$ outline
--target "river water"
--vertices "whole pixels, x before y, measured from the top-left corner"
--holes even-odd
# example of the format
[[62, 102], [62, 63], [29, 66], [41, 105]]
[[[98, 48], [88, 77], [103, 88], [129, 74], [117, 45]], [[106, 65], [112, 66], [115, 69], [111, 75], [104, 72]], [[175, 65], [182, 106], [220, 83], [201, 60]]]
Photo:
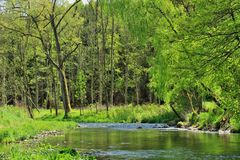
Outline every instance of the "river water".
[[226, 134], [220, 135], [216, 133], [199, 133], [174, 129], [167, 129], [155, 128], [151, 124], [143, 126], [120, 124], [115, 125], [113, 124], [105, 125], [107, 124], [80, 124], [81, 128], [69, 131], [61, 136], [45, 138], [42, 143], [47, 143], [53, 145], [65, 146], [77, 149], [83, 153], [95, 155], [98, 159], [102, 160], [111, 159], [115, 160], [124, 159], [130, 160], [161, 159], [205, 159], [209, 160], [218, 159], [240, 159], [240, 134]]

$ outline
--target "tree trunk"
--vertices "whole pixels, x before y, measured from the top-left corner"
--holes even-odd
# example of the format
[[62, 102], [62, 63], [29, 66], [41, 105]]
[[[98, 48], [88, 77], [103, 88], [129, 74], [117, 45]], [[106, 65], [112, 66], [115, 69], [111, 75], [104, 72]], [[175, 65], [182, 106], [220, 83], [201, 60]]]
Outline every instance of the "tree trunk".
[[113, 102], [114, 90], [114, 63], [113, 65], [114, 61], [113, 59], [114, 53], [114, 16], [112, 16], [112, 26], [111, 41], [111, 90], [110, 101], [110, 105], [113, 106]]
[[[105, 70], [106, 64], [106, 59], [105, 61], [106, 55], [106, 36], [107, 32], [106, 31], [108, 23], [108, 14], [106, 17], [106, 22], [103, 21], [105, 21], [104, 18], [105, 18], [103, 12], [103, 7], [101, 4], [101, 25], [102, 41], [102, 46], [100, 54], [100, 89], [101, 101], [101, 105], [103, 100], [103, 95], [105, 96], [104, 100], [106, 107], [107, 112], [108, 110], [108, 99], [109, 101], [108, 90], [106, 84], [106, 68]], [[104, 91], [103, 89], [104, 86]]]
[[[99, 69], [98, 67], [99, 80], [98, 83], [99, 81], [98, 102], [101, 106], [102, 104], [102, 82], [101, 67], [101, 62], [100, 58], [101, 60], [100, 55], [101, 53], [99, 51], [98, 36], [98, 12], [99, 4], [99, 0], [96, 0], [95, 16], [95, 41], [96, 53], [97, 53], [99, 57], [98, 58], [98, 65]], [[97, 112], [97, 104], [96, 106], [96, 114]]]
[[64, 112], [64, 118], [67, 118], [68, 116], [68, 114], [71, 110], [70, 100], [68, 92], [68, 88], [67, 81], [66, 77], [65, 72], [64, 70], [59, 70], [58, 73], [59, 71], [60, 84], [62, 93], [62, 97], [65, 114]]
[[35, 65], [35, 104], [37, 108], [39, 107], [38, 103], [39, 95], [39, 91], [38, 76], [38, 65], [36, 64], [38, 64], [37, 60], [37, 56], [36, 47], [34, 47], [34, 51]]
[[105, 52], [105, 34], [103, 15], [102, 7], [100, 7], [101, 21], [101, 26], [102, 42], [101, 51], [99, 53], [99, 104], [102, 105], [103, 103], [103, 93], [104, 79], [103, 81], [104, 75], [104, 62], [105, 54], [104, 56]]
[[170, 106], [172, 110], [175, 114], [180, 120], [184, 120], [184, 118], [182, 118], [178, 112], [176, 110], [173, 105], [175, 104], [171, 103], [170, 102]]
[[52, 75], [52, 87], [54, 100], [55, 114], [57, 117], [58, 115], [58, 106], [57, 102], [56, 89], [56, 83], [54, 78], [54, 74], [52, 70], [53, 77]]
[[[91, 78], [91, 88], [90, 86], [91, 90], [91, 104], [95, 103], [94, 102], [94, 76], [93, 78], [94, 74], [93, 76], [94, 73], [92, 73]], [[91, 72], [94, 72], [94, 68], [93, 71]]]
[[39, 106], [38, 100], [39, 98], [39, 86], [38, 81], [36, 76], [35, 80], [36, 78], [35, 91], [35, 102], [37, 109]]
[[153, 97], [152, 93], [149, 89], [149, 102], [152, 103], [153, 103], [153, 99], [152, 101]]
[[6, 94], [6, 73], [5, 62], [5, 58], [3, 57], [2, 59], [3, 65], [2, 80], [2, 104], [5, 105], [6, 105], [7, 101]]
[[135, 87], [136, 95], [136, 103], [138, 106], [139, 102], [139, 88], [138, 81], [136, 81], [136, 89]]
[[55, 23], [55, 17], [52, 13], [52, 15], [50, 15], [50, 20], [52, 29], [54, 33], [55, 42], [57, 55], [58, 55], [58, 65], [59, 63], [57, 70], [58, 68], [60, 82], [61, 86], [62, 96], [65, 113], [64, 114], [64, 118], [67, 118], [68, 116], [68, 114], [71, 110], [70, 98], [69, 97], [68, 86], [67, 79], [65, 73], [64, 66], [63, 57], [59, 40], [57, 29]]
[[126, 62], [125, 67], [125, 77], [124, 75], [125, 79], [124, 77], [125, 81], [125, 85], [124, 100], [126, 106], [128, 103], [128, 73], [129, 75], [128, 70], [128, 64], [126, 54], [125, 52], [125, 64]]

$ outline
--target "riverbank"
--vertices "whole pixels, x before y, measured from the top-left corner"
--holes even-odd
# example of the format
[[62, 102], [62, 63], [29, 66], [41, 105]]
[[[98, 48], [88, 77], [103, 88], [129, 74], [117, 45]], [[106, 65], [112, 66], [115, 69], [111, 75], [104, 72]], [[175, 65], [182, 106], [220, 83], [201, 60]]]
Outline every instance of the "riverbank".
[[51, 121], [38, 119], [34, 120], [29, 118], [25, 109], [20, 108], [16, 107], [0, 107], [0, 115], [1, 119], [0, 124], [0, 143], [8, 143], [12, 142], [21, 141], [32, 138], [36, 135], [41, 133], [45, 131], [60, 130], [62, 131], [67, 130], [76, 126], [76, 123], [71, 121], [54, 121], [54, 123]]
[[[136, 123], [163, 123], [169, 126], [176, 126], [180, 128], [196, 131], [210, 131], [217, 132], [220, 130], [221, 133], [227, 133], [231, 131], [239, 131], [239, 123], [236, 119], [232, 118], [229, 125], [225, 128], [217, 128], [216, 126], [218, 125], [217, 120], [221, 118], [221, 117], [215, 115], [211, 115], [213, 112], [206, 112], [200, 113], [197, 120], [193, 123], [189, 120], [186, 122], [180, 122], [169, 106], [149, 105], [135, 106], [130, 105], [126, 106], [119, 106], [111, 107], [107, 113], [106, 108], [102, 107], [98, 107], [98, 112], [96, 112], [95, 106], [88, 107], [88, 108], [81, 111], [81, 115], [79, 109], [73, 109], [69, 115], [68, 119], [63, 119], [63, 110], [59, 110], [59, 115], [55, 117], [55, 113], [45, 109], [41, 109], [39, 113], [36, 109], [34, 112], [35, 120], [30, 119], [25, 109], [17, 107], [0, 107], [0, 115], [1, 119], [0, 124], [0, 143], [8, 143], [12, 142], [21, 141], [33, 138], [37, 135], [47, 131], [63, 131], [72, 128], [76, 127], [78, 123]], [[191, 117], [190, 113], [187, 118]]]
[[[79, 110], [75, 109], [70, 113], [68, 119], [63, 119], [63, 111], [59, 109], [59, 115], [55, 117], [54, 113], [44, 109], [39, 112], [34, 111], [35, 119], [30, 119], [25, 109], [17, 107], [0, 107], [0, 143], [4, 144], [14, 142], [19, 142], [27, 140], [33, 141], [37, 139], [41, 139], [49, 136], [53, 136], [61, 134], [64, 134], [64, 131], [76, 128], [77, 126], [82, 128], [86, 127], [97, 128], [105, 127], [109, 128], [126, 129], [156, 129], [175, 130], [177, 131], [182, 130], [194, 132], [217, 133], [229, 133], [224, 130], [219, 132], [218, 130], [213, 131], [205, 130], [200, 128], [189, 126], [183, 126], [188, 123], [184, 122], [180, 127], [181, 122], [177, 123], [178, 119], [168, 106], [147, 105], [141, 106], [130, 106], [115, 107], [111, 108], [107, 113], [105, 108], [98, 108], [98, 112], [93, 108], [82, 110], [81, 116]], [[67, 159], [66, 157], [71, 157], [68, 159], [95, 159], [92, 157], [83, 157], [78, 153], [73, 155], [67, 151], [72, 149], [65, 148], [59, 148], [55, 146], [40, 146], [42, 145], [29, 149], [27, 154], [24, 154], [26, 150], [21, 148], [15, 147], [11, 149], [9, 153], [6, 154], [0, 151], [0, 159], [7, 157], [11, 159], [34, 159], [36, 156], [45, 159], [51, 159], [51, 157], [63, 157]], [[42, 154], [42, 152], [49, 153], [47, 154]], [[179, 125], [177, 129], [177, 124]]]
[[132, 123], [165, 123], [173, 121], [176, 123], [176, 117], [169, 107], [165, 106], [150, 105], [138, 106], [133, 106], [129, 105], [129, 106], [111, 108], [107, 113], [104, 108], [98, 108], [98, 113], [93, 107], [88, 109], [82, 110], [81, 115], [77, 109], [73, 109], [69, 115], [68, 119], [63, 119], [63, 110], [59, 110], [59, 115], [57, 116], [53, 113], [48, 110], [44, 109], [40, 109], [40, 113], [35, 109], [34, 114], [35, 120], [29, 118], [27, 111], [23, 108], [10, 106], [0, 107], [0, 115], [1, 119], [0, 124], [0, 143], [8, 143], [20, 141], [23, 141], [27, 139], [31, 139], [36, 138], [36, 135], [48, 135], [50, 132], [47, 131], [57, 131], [53, 133], [66, 130], [76, 127], [77, 123], [84, 122], [93, 122]]
[[108, 129], [127, 130], [146, 129], [151, 129], [165, 131], [186, 131], [200, 133], [207, 133], [224, 134], [230, 134], [230, 130], [201, 130], [197, 128], [193, 127], [182, 127], [182, 128], [175, 126], [169, 126], [168, 124], [164, 123], [79, 123], [78, 126], [78, 128], [99, 128]]
[[[135, 106], [131, 105], [123, 106], [118, 106], [110, 107], [108, 113], [105, 107], [97, 107], [97, 113], [96, 110], [96, 106], [94, 105], [81, 110], [81, 116], [80, 114], [80, 110], [74, 109], [69, 115], [68, 119], [64, 119], [67, 121], [73, 121], [79, 123], [141, 123], [164, 123], [170, 126], [175, 126], [179, 128], [183, 128], [196, 131], [197, 130], [207, 132], [205, 131], [215, 132], [228, 133], [226, 132], [239, 133], [240, 131], [240, 117], [236, 115], [229, 118], [221, 112], [216, 112], [216, 105], [211, 102], [205, 102], [203, 106], [203, 111], [197, 115], [190, 112], [180, 112], [185, 121], [181, 121], [172, 110], [170, 106], [166, 105], [160, 105], [162, 106], [152, 104], [144, 105], [139, 105]], [[61, 110], [57, 118], [54, 114], [50, 114], [48, 110], [42, 110], [39, 116], [40, 119], [51, 121], [62, 121], [63, 113]]]
[[[205, 131], [192, 130], [190, 129], [172, 127], [165, 123], [143, 123], [143, 120], [151, 120], [155, 117], [156, 120], [168, 122], [170, 120], [162, 117], [156, 118], [156, 113], [158, 116], [167, 115], [172, 113], [162, 106], [149, 106], [139, 107], [127, 106], [129, 107], [122, 108], [127, 116], [123, 116], [120, 107], [111, 108], [108, 115], [107, 123], [89, 123], [90, 120], [97, 120], [99, 115], [103, 118], [98, 120], [102, 122], [107, 115], [103, 107], [99, 111], [97, 115], [94, 110], [84, 110], [83, 115], [79, 116], [79, 110], [75, 110], [69, 115], [69, 119], [63, 119], [63, 113], [60, 109], [60, 113], [57, 117], [51, 114], [49, 110], [41, 110], [40, 113], [35, 112], [35, 120], [29, 119], [25, 110], [15, 107], [4, 107], [0, 108], [1, 121], [0, 122], [1, 127], [0, 132], [4, 143], [13, 142], [24, 140], [25, 142], [23, 143], [13, 143], [9, 145], [14, 147], [10, 147], [9, 152], [0, 151], [0, 159], [11, 159], [15, 160], [32, 159], [80, 159], [89, 160], [94, 159], [91, 148], [92, 147], [86, 148], [80, 144], [85, 150], [85, 152], [80, 151], [76, 145], [71, 146], [65, 142], [65, 139], [61, 140], [61, 136], [55, 137], [55, 135], [64, 134], [64, 130], [68, 130], [67, 133], [78, 131], [86, 135], [83, 141], [77, 141], [80, 143], [88, 143], [87, 139], [88, 137], [90, 141], [95, 140], [91, 143], [94, 147], [95, 142], [102, 144], [102, 139], [106, 138], [105, 130], [110, 131], [117, 138], [126, 136], [126, 133], [132, 134], [131, 138], [136, 139], [135, 133], [139, 134], [143, 133], [143, 138], [146, 137], [145, 133], [151, 133], [151, 137], [159, 135], [159, 139], [164, 135], [168, 135], [167, 133], [175, 134], [175, 132], [183, 135], [187, 134], [192, 136], [205, 135], [200, 133]], [[125, 123], [111, 123], [108, 121], [114, 121], [120, 120], [125, 121]], [[82, 117], [86, 118], [85, 123], [77, 123]], [[43, 146], [42, 138], [46, 139], [47, 143]], [[57, 143], [51, 143], [50, 140], [55, 139], [56, 138]], [[83, 129], [79, 130], [70, 128], [76, 128], [77, 126]], [[104, 136], [100, 139], [96, 137], [101, 135], [99, 132]], [[138, 122], [136, 123], [127, 123], [126, 120], [130, 122]], [[125, 141], [123, 141], [121, 145], [125, 145]], [[194, 134], [190, 132], [201, 132]], [[121, 133], [123, 136], [116, 136]], [[135, 121], [137, 116], [139, 121]], [[143, 140], [139, 140], [140, 145]], [[71, 138], [66, 140], [68, 141], [73, 139]], [[26, 139], [32, 139], [26, 142]], [[155, 115], [151, 117], [151, 113]], [[95, 133], [97, 134], [95, 135], [89, 135]], [[65, 146], [71, 147], [67, 149]], [[87, 132], [90, 131], [97, 131], [95, 132]], [[216, 133], [214, 132], [206, 132], [209, 133]], [[48, 137], [52, 135], [54, 137]], [[49, 143], [52, 145], [47, 145]]]
[[[34, 120], [29, 118], [25, 109], [16, 107], [12, 107], [8, 106], [9, 107], [0, 107], [0, 159], [3, 160], [7, 160], [11, 159], [12, 160], [33, 159], [60, 160], [60, 159], [69, 160], [75, 159], [76, 160], [93, 160], [96, 158], [87, 156], [83, 156], [75, 150], [70, 148], [61, 147], [46, 145], [42, 145], [39, 141], [43, 138], [51, 136], [56, 136], [64, 133], [65, 131], [76, 128], [77, 123], [72, 121], [53, 121], [43, 120], [39, 117], [40, 118]], [[6, 144], [8, 149], [6, 152], [2, 150]]]

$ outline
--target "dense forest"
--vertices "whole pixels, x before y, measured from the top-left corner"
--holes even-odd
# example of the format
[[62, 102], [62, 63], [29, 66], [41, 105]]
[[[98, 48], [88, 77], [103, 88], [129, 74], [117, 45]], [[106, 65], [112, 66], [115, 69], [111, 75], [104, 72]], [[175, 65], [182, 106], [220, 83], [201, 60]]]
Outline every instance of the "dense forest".
[[212, 123], [217, 128], [225, 127], [227, 130], [231, 125], [236, 129], [240, 129], [240, 96], [239, 92], [240, 86], [239, 50], [240, 46], [240, 4], [238, 0], [221, 0], [207, 1], [185, 0], [166, 0], [162, 1], [142, 0], [131, 1], [127, 0], [92, 0], [86, 1], [50, 0], [1, 0], [0, 5], [0, 63], [1, 67], [0, 74], [0, 100], [2, 105], [26, 106], [30, 116], [34, 118], [33, 111], [42, 108], [54, 110], [57, 116], [59, 109], [64, 109], [66, 119], [73, 108], [86, 108], [90, 106], [95, 107], [97, 113], [98, 108], [104, 107], [108, 111], [111, 107], [130, 104], [134, 105], [153, 104], [169, 106], [180, 121], [187, 121], [193, 124], [201, 120], [205, 123]]
[[40, 159], [53, 160], [137, 159], [135, 160], [150, 159], [240, 159], [240, 134], [231, 134], [240, 132], [240, 0], [235, 0], [0, 0], [0, 160]]

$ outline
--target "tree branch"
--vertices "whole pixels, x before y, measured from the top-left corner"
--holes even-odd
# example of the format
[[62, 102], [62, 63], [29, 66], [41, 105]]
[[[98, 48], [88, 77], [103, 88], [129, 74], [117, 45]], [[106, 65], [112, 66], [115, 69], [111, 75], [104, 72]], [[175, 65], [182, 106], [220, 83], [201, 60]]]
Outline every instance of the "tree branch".
[[13, 28], [8, 27], [1, 23], [0, 22], [0, 26], [1, 26], [6, 29], [12, 31], [16, 32], [23, 35], [24, 36], [30, 36], [35, 38], [40, 39], [40, 37], [32, 34], [30, 33], [26, 33], [20, 30]]
[[34, 17], [31, 16], [34, 23], [38, 31], [40, 36], [40, 40], [45, 54], [52, 64], [58, 69], [60, 69], [58, 64], [53, 60], [49, 53], [48, 47], [45, 45], [41, 30], [40, 29], [38, 24]]
[[81, 0], [76, 0], [64, 13], [60, 19], [57, 23], [56, 25], [56, 29], [57, 29], [61, 22], [67, 14], [77, 3], [81, 2]]
[[171, 28], [173, 32], [177, 35], [178, 35], [178, 33], [173, 24], [169, 18], [167, 16], [162, 10], [162, 9], [157, 6], [154, 2], [153, 0], [152, 3], [153, 7], [155, 7], [163, 16], [167, 21]]
[[52, 13], [53, 13], [55, 9], [56, 3], [57, 0], [53, 0], [52, 2], [53, 4], [52, 9]]
[[78, 48], [81, 43], [77, 43], [74, 49], [64, 56], [63, 60], [63, 64], [71, 55], [71, 54], [75, 52]]

